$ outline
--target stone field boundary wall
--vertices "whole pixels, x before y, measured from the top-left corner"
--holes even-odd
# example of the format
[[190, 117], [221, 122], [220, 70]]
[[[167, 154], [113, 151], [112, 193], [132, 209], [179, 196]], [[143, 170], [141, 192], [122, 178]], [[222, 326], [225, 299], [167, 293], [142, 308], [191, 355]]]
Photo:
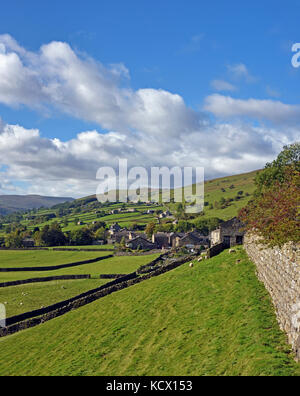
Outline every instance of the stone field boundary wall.
[[223, 243], [222, 242], [218, 244], [211, 247], [207, 250], [207, 254], [208, 258], [211, 258], [219, 254], [226, 249]]
[[65, 314], [71, 310], [76, 309], [99, 299], [110, 294], [136, 284], [174, 269], [193, 259], [189, 256], [177, 260], [167, 265], [162, 266], [152, 272], [142, 276], [138, 276], [136, 272], [129, 274], [122, 278], [119, 278], [100, 287], [71, 298], [41, 309], [14, 316], [6, 319], [6, 327], [0, 328], [0, 337], [2, 337], [13, 334], [22, 330], [30, 328]]
[[51, 250], [47, 247], [40, 247], [24, 248], [26, 247], [22, 248], [12, 248], [0, 247], [0, 251], [33, 251], [35, 250], [40, 251], [44, 251]]
[[105, 255], [107, 256], [102, 256], [97, 258], [78, 262], [76, 262], [65, 264], [54, 266], [34, 267], [27, 267], [7, 268], [0, 268], [0, 272], [22, 272], [43, 271], [50, 271], [77, 266], [80, 266], [85, 264], [89, 264], [101, 261], [110, 258], [115, 257], [112, 255]]
[[103, 248], [99, 249], [93, 248], [52, 248], [48, 250], [57, 251], [70, 251], [79, 252], [77, 251], [84, 252], [112, 252], [116, 251], [113, 249]]
[[259, 280], [263, 282], [266, 288], [270, 294], [276, 311], [277, 319], [281, 329], [288, 335], [288, 341], [296, 355], [297, 360], [300, 361], [300, 244], [289, 243], [280, 248], [268, 248], [258, 244], [259, 237], [249, 233], [245, 235], [244, 247], [248, 255], [255, 264], [257, 269], [257, 273]]
[[121, 278], [126, 276], [126, 274], [100, 274], [100, 279], [114, 279]]
[[18, 286], [20, 285], [34, 283], [47, 282], [59, 280], [71, 280], [90, 279], [91, 275], [86, 274], [88, 275], [64, 275], [47, 277], [33, 278], [29, 279], [12, 281], [4, 282], [0, 283], [0, 288], [8, 287], [13, 286]]

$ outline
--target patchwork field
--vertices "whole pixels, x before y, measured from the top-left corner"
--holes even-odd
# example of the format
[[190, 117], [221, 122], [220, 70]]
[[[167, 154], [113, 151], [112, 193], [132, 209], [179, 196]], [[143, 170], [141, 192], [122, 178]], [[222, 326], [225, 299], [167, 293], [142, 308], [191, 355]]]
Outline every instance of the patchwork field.
[[28, 284], [4, 288], [0, 288], [0, 302], [5, 303], [7, 317], [9, 317], [44, 307], [75, 296], [105, 284], [108, 280], [84, 279], [82, 280], [65, 280]]
[[[50, 305], [77, 295], [105, 284], [108, 280], [99, 279], [100, 274], [125, 274], [133, 272], [141, 266], [146, 264], [158, 257], [158, 253], [153, 255], [112, 257], [99, 262], [51, 271], [0, 272], [0, 283], [4, 282], [44, 277], [67, 275], [91, 275], [92, 279], [68, 280], [63, 280], [6, 287], [0, 289], [0, 303], [6, 303], [7, 315], [11, 316]], [[2, 267], [6, 263], [5, 267], [21, 267], [20, 257], [23, 253], [26, 258], [21, 266], [33, 266], [33, 263], [37, 266], [49, 265], [59, 263], [63, 264], [72, 260], [79, 261], [95, 257], [99, 257], [99, 253], [81, 252], [32, 251], [16, 252], [0, 251]]]
[[[61, 265], [93, 259], [104, 256], [109, 255], [109, 252], [100, 252], [60, 251], [62, 252], [47, 250], [49, 251], [40, 250], [16, 251], [12, 251], [0, 250], [0, 268], [8, 268], [31, 267], [44, 267]], [[0, 275], [1, 278], [1, 272]]]
[[294, 362], [284, 334], [279, 329], [270, 299], [265, 289], [255, 276], [255, 267], [248, 259], [241, 247], [236, 254], [230, 254], [226, 251], [214, 258], [201, 263], [195, 262], [194, 268], [189, 268], [188, 263], [174, 270], [113, 294], [34, 328], [0, 339], [0, 372], [4, 375], [198, 375], [283, 375], [293, 376], [300, 375], [300, 365]]
[[[134, 271], [141, 266], [150, 262], [159, 256], [157, 253], [152, 255], [138, 256], [117, 256], [94, 263], [81, 265], [75, 267], [65, 268], [57, 270], [47, 271], [4, 272], [0, 273], [0, 283], [10, 281], [40, 277], [56, 276], [63, 275], [84, 275], [89, 274], [94, 278], [99, 278], [99, 274], [126, 274]], [[90, 252], [75, 252], [75, 258], [79, 254], [83, 260], [90, 255]], [[50, 252], [61, 254], [66, 252]], [[96, 252], [96, 257], [100, 254]], [[14, 262], [12, 262], [11, 266], [14, 266]], [[38, 261], [35, 265], [39, 265]], [[83, 254], [87, 253], [87, 256]]]
[[[70, 214], [57, 217], [47, 221], [39, 222], [32, 224], [32, 221], [27, 220], [28, 214], [22, 216], [21, 224], [32, 230], [37, 227], [41, 228], [54, 222], [58, 222], [62, 228], [64, 232], [72, 231], [83, 227], [90, 224], [95, 221], [104, 221], [108, 226], [117, 221], [121, 227], [129, 228], [134, 224], [141, 226], [145, 226], [152, 221], [157, 221], [157, 214], [144, 214], [147, 210], [151, 209], [155, 211], [169, 209], [173, 212], [174, 204], [155, 205], [133, 204], [126, 205], [126, 209], [135, 209], [137, 212], [129, 213], [125, 213], [109, 214], [112, 209], [119, 209], [124, 205], [120, 203], [113, 204], [108, 207], [103, 207], [95, 201], [90, 203], [84, 204], [86, 198], [77, 200], [73, 202], [76, 204], [82, 202], [83, 205], [77, 213], [76, 207]], [[206, 203], [202, 219], [216, 217], [227, 220], [237, 215], [240, 209], [246, 205], [255, 190], [254, 179], [258, 171], [205, 181], [205, 196], [204, 200]], [[55, 209], [41, 209], [36, 212], [29, 214], [34, 217], [37, 216], [49, 215], [55, 213]], [[229, 204], [222, 208], [216, 205], [221, 199], [232, 200]], [[4, 227], [0, 230], [0, 237], [5, 237], [5, 232]], [[104, 216], [98, 215], [97, 212], [99, 209], [105, 214]], [[83, 225], [76, 224], [79, 220]], [[238, 195], [241, 191], [243, 195]]]
[[[239, 210], [245, 206], [251, 198], [255, 190], [254, 178], [259, 171], [255, 171], [247, 173], [210, 180], [205, 182], [204, 189], [205, 194], [204, 197], [206, 204], [204, 208], [204, 215], [200, 218], [205, 219], [213, 217], [217, 217], [223, 220], [229, 220], [238, 214]], [[220, 202], [221, 199], [227, 200], [231, 199], [232, 200], [224, 209], [215, 204]], [[170, 204], [169, 206], [172, 212], [174, 205]]]
[[[49, 250], [58, 249], [69, 249], [74, 250], [72, 249], [81, 250], [104, 250], [104, 251], [108, 249], [110, 250], [114, 250], [115, 246], [112, 244], [107, 244], [105, 245], [91, 245], [69, 246], [61, 246], [50, 248], [49, 249]], [[111, 253], [106, 253], [109, 254]]]

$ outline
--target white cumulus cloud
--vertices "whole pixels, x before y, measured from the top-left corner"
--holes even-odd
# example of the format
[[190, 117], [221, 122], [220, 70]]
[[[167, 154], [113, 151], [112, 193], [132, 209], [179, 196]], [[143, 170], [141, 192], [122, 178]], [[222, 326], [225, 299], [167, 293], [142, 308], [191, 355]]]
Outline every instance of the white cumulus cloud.
[[237, 88], [232, 84], [226, 81], [222, 80], [214, 80], [211, 82], [211, 86], [218, 91], [235, 91]]
[[[1, 35], [0, 40], [0, 102], [10, 106], [25, 106], [36, 109], [46, 110], [50, 113], [55, 109], [82, 120], [92, 121], [99, 124], [99, 129], [106, 128], [107, 134], [95, 130], [82, 132], [65, 142], [58, 135], [55, 139], [44, 138], [38, 129], [26, 129], [18, 125], [9, 125], [0, 121], [0, 192], [12, 191], [77, 197], [95, 193], [97, 185], [96, 172], [100, 166], [116, 166], [119, 158], [127, 158], [130, 166], [204, 166], [207, 179], [209, 178], [258, 169], [276, 156], [284, 144], [292, 143], [300, 133], [297, 124], [300, 118], [299, 106], [294, 106], [270, 100], [242, 100], [216, 94], [205, 98], [205, 111], [221, 118], [243, 117], [273, 121], [273, 126], [254, 125], [241, 120], [216, 122], [210, 121], [208, 114], [189, 108], [180, 95], [161, 89], [141, 89], [135, 90], [130, 87], [130, 72], [123, 63], [105, 66], [92, 58], [74, 51], [67, 43], [53, 42], [44, 45], [35, 53], [22, 48], [10, 35]], [[245, 78], [251, 74], [241, 65], [232, 71]], [[219, 80], [219, 88], [230, 90], [231, 84]]]
[[236, 99], [229, 96], [225, 96], [217, 94], [206, 97], [205, 102], [204, 109], [212, 113], [218, 117], [249, 117], [258, 120], [266, 120], [278, 124], [292, 124], [299, 123], [300, 119], [300, 105], [292, 105], [273, 100], [247, 99]]

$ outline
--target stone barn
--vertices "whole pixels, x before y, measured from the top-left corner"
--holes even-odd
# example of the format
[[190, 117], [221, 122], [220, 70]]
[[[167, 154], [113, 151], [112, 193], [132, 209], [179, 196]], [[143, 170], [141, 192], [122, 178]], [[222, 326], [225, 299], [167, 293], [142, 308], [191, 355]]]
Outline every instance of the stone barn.
[[126, 243], [126, 247], [130, 248], [134, 250], [140, 249], [145, 250], [150, 250], [155, 249], [157, 248], [156, 244], [155, 244], [141, 236], [137, 236], [137, 237], [131, 240]]
[[245, 232], [243, 230], [243, 224], [236, 216], [232, 219], [221, 223], [219, 227], [215, 230], [211, 232], [210, 237], [212, 246], [222, 243], [225, 248], [229, 248], [233, 246], [243, 244]]
[[23, 239], [22, 243], [24, 248], [31, 248], [35, 247], [35, 243], [34, 239], [30, 238], [26, 238], [24, 239]]

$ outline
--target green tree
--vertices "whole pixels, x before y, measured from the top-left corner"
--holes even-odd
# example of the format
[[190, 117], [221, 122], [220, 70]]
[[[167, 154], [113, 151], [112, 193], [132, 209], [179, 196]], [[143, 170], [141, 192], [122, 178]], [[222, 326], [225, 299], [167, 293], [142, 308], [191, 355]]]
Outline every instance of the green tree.
[[287, 167], [291, 167], [291, 169], [297, 171], [295, 172], [300, 172], [300, 141], [295, 143], [287, 146], [284, 146], [283, 150], [278, 156], [272, 163], [267, 163], [263, 171], [259, 172], [256, 176], [255, 181], [257, 188], [256, 195], [257, 195], [270, 188], [277, 183], [281, 184], [285, 183], [287, 175], [286, 171]]
[[202, 234], [204, 235], [208, 235], [209, 229], [207, 224], [207, 220], [199, 219], [197, 219], [194, 224], [195, 224], [196, 229]]
[[179, 202], [179, 204], [178, 202], [175, 208], [175, 215], [176, 219], [183, 219], [185, 216], [185, 207], [183, 203]]
[[106, 232], [105, 228], [102, 227], [100, 228], [95, 232], [94, 236], [96, 240], [101, 240], [106, 241]]
[[76, 229], [78, 230], [73, 230], [70, 235], [70, 241], [72, 245], [90, 245], [93, 241], [93, 239], [91, 231], [88, 228], [84, 227], [86, 228]]
[[35, 233], [34, 236], [35, 241], [37, 246], [61, 246], [65, 244], [66, 242], [66, 238], [64, 234], [61, 229], [60, 225], [56, 222], [55, 222], [50, 225], [51, 226], [48, 225], [44, 226], [42, 230]]
[[280, 247], [287, 242], [292, 241], [298, 243], [300, 239], [299, 215], [300, 215], [299, 207], [300, 187], [300, 172], [289, 166], [288, 166], [283, 177], [286, 182], [282, 183], [278, 180], [273, 184], [271, 188], [265, 190], [245, 207], [240, 212], [239, 217], [245, 225], [245, 229], [249, 231], [253, 231], [261, 237], [260, 242], [265, 244], [271, 247], [276, 246]]
[[151, 238], [155, 230], [156, 224], [153, 222], [151, 222], [147, 224], [145, 231], [146, 235], [150, 238]]
[[12, 232], [5, 237], [5, 246], [8, 248], [22, 248], [23, 246], [23, 237], [20, 231], [18, 230]]
[[176, 227], [176, 231], [179, 232], [186, 232], [190, 231], [193, 227], [193, 225], [187, 221], [183, 220], [179, 220], [179, 221]]

